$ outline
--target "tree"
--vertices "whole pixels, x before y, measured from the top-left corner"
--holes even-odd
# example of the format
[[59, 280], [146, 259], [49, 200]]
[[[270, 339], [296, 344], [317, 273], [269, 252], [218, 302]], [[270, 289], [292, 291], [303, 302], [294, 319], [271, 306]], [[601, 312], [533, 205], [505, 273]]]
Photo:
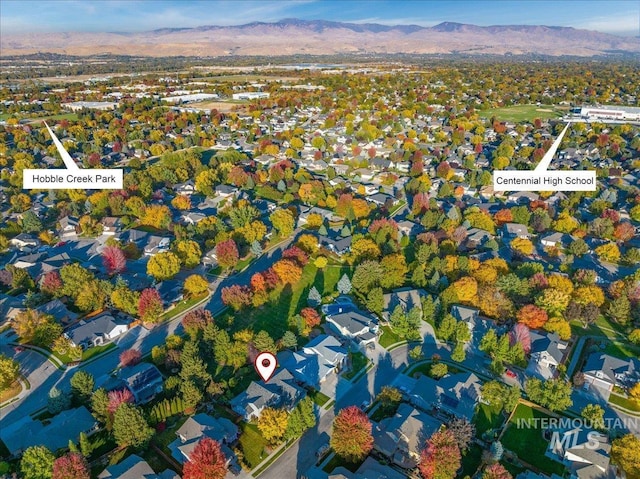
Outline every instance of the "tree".
[[636, 402], [636, 404], [640, 405], [640, 382], [635, 384], [629, 389], [629, 398]]
[[512, 475], [499, 463], [496, 463], [491, 465], [487, 466], [482, 475], [482, 479], [512, 479]]
[[636, 479], [640, 478], [640, 438], [630, 433], [612, 441], [611, 458], [625, 473], [628, 479]]
[[51, 295], [57, 297], [61, 295], [61, 291], [63, 284], [60, 274], [57, 270], [53, 270], [46, 273], [44, 275], [41, 282], [41, 291]]
[[94, 376], [85, 371], [78, 371], [71, 377], [70, 381], [72, 393], [78, 400], [84, 403], [90, 401], [95, 385]]
[[316, 310], [312, 308], [308, 307], [304, 308], [300, 311], [300, 314], [304, 320], [306, 327], [309, 331], [320, 324], [321, 320], [320, 316]]
[[569, 408], [573, 403], [571, 397], [572, 389], [569, 383], [560, 379], [555, 379], [544, 381], [544, 382], [536, 378], [531, 378], [525, 382], [525, 391], [531, 401], [539, 404], [547, 408], [552, 411], [563, 411]]
[[145, 322], [154, 323], [159, 321], [164, 310], [163, 303], [159, 293], [155, 288], [147, 288], [142, 291], [138, 304], [138, 316]]
[[359, 292], [366, 295], [372, 288], [378, 285], [383, 272], [381, 265], [376, 261], [368, 260], [361, 263], [356, 267], [351, 280], [353, 287]]
[[254, 336], [253, 340], [253, 344], [257, 351], [262, 352], [267, 351], [276, 354], [277, 350], [275, 342], [271, 337], [267, 331], [261, 330]]
[[140, 297], [140, 293], [137, 291], [133, 291], [124, 285], [119, 285], [111, 294], [110, 299], [114, 307], [131, 315], [137, 315], [138, 311], [138, 305]]
[[276, 209], [269, 217], [273, 226], [277, 231], [280, 237], [289, 237], [293, 233], [294, 227], [294, 218], [292, 213], [287, 209]]
[[288, 284], [294, 284], [298, 282], [302, 276], [302, 269], [295, 260], [289, 259], [284, 258], [277, 261], [272, 267], [275, 272], [283, 283]]
[[448, 430], [452, 433], [461, 452], [465, 452], [468, 448], [475, 436], [475, 426], [466, 418], [455, 417], [448, 425]]
[[202, 276], [198, 274], [193, 274], [186, 278], [184, 285], [184, 289], [189, 297], [197, 297], [203, 294], [208, 291], [208, 283], [206, 279]]
[[141, 411], [132, 404], [124, 403], [119, 406], [115, 412], [113, 424], [113, 434], [117, 444], [121, 447], [131, 446], [136, 448], [144, 446], [151, 438], [154, 434], [154, 430], [147, 423]]
[[171, 252], [163, 252], [153, 255], [147, 264], [147, 274], [153, 276], [157, 281], [161, 281], [173, 278], [180, 270], [180, 260], [178, 256]]
[[127, 349], [122, 352], [119, 357], [120, 361], [120, 365], [123, 367], [128, 367], [133, 366], [139, 363], [141, 359], [141, 353], [139, 350], [131, 349]]
[[0, 354], [0, 389], [8, 388], [12, 383], [18, 379], [19, 375], [19, 363], [13, 359], [1, 353]]
[[24, 478], [25, 479], [47, 479], [52, 478], [52, 472], [55, 456], [44, 446], [31, 446], [24, 451], [20, 464], [20, 469]]
[[581, 410], [581, 416], [589, 422], [591, 428], [596, 429], [603, 430], [605, 425], [604, 422], [604, 409], [600, 405], [594, 404], [588, 404]]
[[233, 285], [228, 287], [223, 288], [221, 292], [221, 297], [224, 304], [232, 307], [236, 312], [251, 304], [251, 291], [248, 287], [237, 285]]
[[438, 379], [439, 379], [445, 376], [448, 372], [448, 366], [444, 363], [433, 363], [430, 367], [430, 374], [433, 378]]
[[288, 415], [286, 410], [267, 407], [263, 409], [258, 422], [258, 428], [265, 439], [271, 443], [276, 443], [283, 437], [286, 431], [288, 422]]
[[629, 322], [630, 318], [631, 310], [631, 304], [626, 296], [623, 295], [610, 301], [609, 305], [606, 311], [607, 315], [614, 319], [617, 322], [623, 325], [625, 325]]
[[338, 456], [349, 462], [356, 462], [365, 458], [373, 448], [372, 424], [366, 414], [354, 405], [341, 410], [335, 418], [333, 423], [332, 436], [330, 442], [332, 448]]
[[523, 256], [530, 256], [533, 252], [534, 249], [533, 244], [529, 239], [523, 238], [516, 238], [511, 241], [511, 248], [516, 252]]
[[108, 394], [104, 388], [99, 388], [91, 397], [91, 409], [94, 416], [99, 422], [106, 423], [109, 419], [109, 399]]
[[344, 273], [340, 279], [337, 284], [337, 289], [340, 294], [346, 295], [350, 293], [352, 288], [351, 282], [348, 277], [346, 273]]
[[53, 316], [41, 313], [32, 309], [26, 309], [15, 315], [13, 322], [13, 328], [23, 341], [46, 347], [50, 347], [54, 340], [62, 334], [62, 329], [60, 325], [55, 322]]
[[228, 270], [234, 268], [237, 264], [239, 260], [239, 252], [236, 244], [233, 239], [229, 239], [221, 242], [216, 245], [215, 252], [218, 263], [223, 269]]
[[434, 433], [428, 441], [426, 447], [422, 452], [419, 465], [419, 471], [424, 479], [453, 479], [461, 463], [461, 455], [453, 433], [449, 430], [445, 429]]
[[295, 334], [291, 331], [286, 331], [280, 341], [280, 344], [283, 349], [291, 348], [295, 348], [297, 346], [298, 340]]
[[48, 393], [47, 404], [47, 409], [51, 414], [55, 415], [62, 411], [67, 409], [70, 407], [71, 401], [70, 397], [65, 393], [56, 387], [54, 385]]
[[408, 271], [405, 258], [403, 254], [392, 254], [394, 255], [385, 256], [380, 263], [382, 270], [382, 275], [379, 279], [380, 286], [384, 288], [390, 288], [399, 287], [403, 285], [405, 281], [405, 277]]
[[367, 295], [365, 304], [369, 310], [378, 314], [382, 314], [382, 311], [384, 307], [384, 294], [382, 288], [377, 287], [372, 289], [371, 289]]
[[454, 336], [457, 325], [457, 321], [452, 315], [448, 314], [441, 320], [438, 330], [438, 334], [443, 341], [448, 341]]
[[80, 451], [84, 457], [89, 457], [91, 453], [93, 450], [93, 446], [85, 432], [81, 432], [79, 437], [79, 441]]
[[199, 265], [202, 254], [199, 244], [197, 242], [190, 240], [181, 240], [174, 244], [174, 252], [179, 258], [184, 267], [188, 269], [192, 269]]
[[[464, 361], [466, 357], [466, 354], [463, 343], [456, 343], [456, 344], [453, 350], [451, 357], [452, 360], [460, 363]], [[467, 325], [466, 324], [462, 323], [465, 327], [466, 329]]]
[[122, 404], [131, 404], [135, 401], [133, 395], [128, 388], [125, 388], [113, 390], [108, 392], [108, 402], [107, 411], [112, 417], [118, 409]]
[[190, 337], [193, 340], [197, 339], [200, 332], [205, 330], [211, 323], [212, 325], [214, 320], [210, 311], [200, 308], [188, 312], [182, 319], [181, 323], [185, 331]]
[[221, 449], [220, 443], [210, 438], [205, 436], [196, 445], [191, 453], [188, 461], [184, 464], [183, 471], [183, 479], [223, 479], [227, 473], [227, 459]]
[[609, 242], [595, 248], [595, 252], [602, 261], [617, 263], [620, 261], [621, 255], [620, 251], [618, 247], [615, 243]]
[[318, 290], [314, 284], [310, 290], [308, 295], [307, 302], [311, 307], [316, 307], [320, 305], [322, 301], [322, 298], [319, 291]]
[[376, 401], [379, 402], [379, 407], [387, 414], [392, 414], [396, 411], [402, 400], [402, 394], [397, 388], [388, 386], [383, 386], [380, 393], [376, 397]]
[[103, 264], [106, 270], [108, 275], [118, 274], [124, 271], [126, 267], [126, 258], [123, 252], [120, 248], [113, 246], [106, 246], [102, 253], [102, 258]]
[[151, 226], [158, 229], [166, 229], [171, 222], [171, 213], [169, 209], [166, 205], [151, 205], [144, 208], [142, 217], [140, 219], [140, 223], [143, 225]]
[[86, 460], [79, 452], [70, 452], [58, 458], [53, 462], [52, 473], [52, 479], [90, 479], [90, 471]]

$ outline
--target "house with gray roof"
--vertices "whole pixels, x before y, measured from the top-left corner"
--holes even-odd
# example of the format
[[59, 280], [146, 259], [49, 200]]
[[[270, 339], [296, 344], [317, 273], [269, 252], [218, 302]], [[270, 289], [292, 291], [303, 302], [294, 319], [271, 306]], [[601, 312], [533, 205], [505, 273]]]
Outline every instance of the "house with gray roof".
[[561, 363], [567, 351], [567, 342], [561, 340], [557, 333], [551, 333], [534, 331], [530, 331], [531, 346], [529, 364], [528, 362], [527, 373], [542, 379], [551, 379], [555, 376], [558, 367]]
[[422, 289], [415, 289], [407, 287], [397, 289], [389, 293], [383, 294], [383, 307], [382, 316], [384, 320], [389, 321], [391, 315], [396, 307], [400, 306], [405, 313], [407, 313], [414, 308], [418, 308], [422, 313], [422, 298], [426, 297], [427, 293]]
[[207, 437], [220, 443], [222, 451], [227, 460], [227, 465], [239, 470], [236, 456], [229, 447], [236, 442], [239, 436], [239, 428], [229, 420], [225, 418], [215, 418], [204, 413], [200, 413], [188, 418], [186, 422], [176, 431], [177, 439], [167, 445], [173, 456], [181, 465], [190, 460], [190, 456], [198, 443], [203, 437]]
[[[580, 427], [572, 429], [557, 429], [550, 431], [553, 436], [545, 455], [564, 464], [570, 470], [570, 479], [612, 479], [616, 477], [615, 469], [610, 465], [610, 457], [611, 445], [607, 436], [596, 431]], [[553, 441], [553, 437], [559, 438]]]
[[501, 234], [503, 238], [508, 239], [513, 239], [518, 238], [525, 239], [529, 239], [531, 235], [529, 234], [527, 226], [522, 224], [514, 223], [505, 223], [501, 230]]
[[386, 418], [375, 424], [373, 429], [374, 449], [395, 464], [405, 469], [412, 469], [419, 463], [420, 455], [426, 441], [433, 433], [439, 430], [442, 424], [439, 420], [430, 415], [420, 411], [408, 404], [402, 402], [394, 416]]
[[605, 353], [594, 352], [588, 356], [583, 369], [585, 380], [585, 388], [594, 387], [608, 391], [612, 391], [614, 385], [625, 389], [631, 387], [640, 381], [640, 360], [636, 358], [628, 358], [624, 359], [615, 357]]
[[569, 246], [576, 238], [566, 233], [557, 232], [553, 232], [545, 236], [540, 239], [540, 243], [545, 247], [569, 248]]
[[278, 354], [278, 364], [289, 371], [296, 379], [302, 383], [317, 389], [331, 374], [335, 374], [342, 369], [348, 352], [335, 337], [327, 335], [319, 335], [311, 341], [300, 351], [295, 351], [285, 350]]
[[341, 336], [351, 340], [365, 347], [371, 345], [372, 347], [377, 339], [377, 334], [379, 330], [378, 320], [372, 316], [359, 310], [351, 305], [335, 304], [324, 308], [325, 318], [330, 327]]
[[471, 340], [464, 345], [465, 349], [479, 355], [484, 354], [478, 349], [482, 338], [492, 326], [492, 322], [481, 316], [478, 309], [461, 305], [453, 305], [450, 311], [452, 316], [457, 320], [466, 323], [471, 334]]
[[0, 438], [7, 448], [12, 456], [19, 455], [31, 446], [43, 445], [54, 452], [59, 449], [68, 447], [69, 440], [73, 440], [76, 444], [82, 431], [89, 436], [98, 430], [98, 423], [85, 406], [79, 408], [62, 411], [48, 421], [46, 425], [42, 422], [33, 419], [28, 415], [13, 423], [0, 428]]
[[416, 406], [425, 409], [435, 408], [455, 416], [469, 418], [473, 417], [476, 407], [481, 401], [481, 380], [473, 373], [466, 372], [455, 374], [450, 374], [438, 380], [425, 375], [418, 378], [413, 389], [410, 393], [410, 402]]
[[55, 299], [36, 308], [37, 311], [44, 314], [53, 316], [56, 321], [64, 326], [68, 325], [73, 322], [78, 318], [78, 314], [70, 311], [64, 303], [59, 299]]
[[131, 322], [131, 318], [125, 319], [120, 317], [116, 318], [108, 313], [103, 313], [98, 316], [81, 321], [63, 334], [76, 346], [80, 346], [85, 349], [106, 344], [127, 331]]
[[123, 368], [120, 373], [120, 378], [123, 382], [125, 387], [131, 392], [134, 397], [136, 404], [144, 404], [150, 401], [158, 394], [162, 392], [164, 380], [160, 372], [154, 364], [143, 362], [132, 366]]
[[159, 474], [154, 471], [144, 459], [134, 454], [132, 454], [119, 463], [108, 467], [98, 475], [98, 479], [180, 479], [180, 476], [173, 471], [168, 469]]
[[276, 372], [268, 382], [260, 381], [252, 381], [247, 389], [231, 400], [230, 404], [232, 409], [248, 422], [259, 417], [263, 409], [267, 407], [278, 408], [284, 408], [291, 411], [306, 395], [306, 391], [297, 385], [293, 375], [286, 369], [282, 368]]

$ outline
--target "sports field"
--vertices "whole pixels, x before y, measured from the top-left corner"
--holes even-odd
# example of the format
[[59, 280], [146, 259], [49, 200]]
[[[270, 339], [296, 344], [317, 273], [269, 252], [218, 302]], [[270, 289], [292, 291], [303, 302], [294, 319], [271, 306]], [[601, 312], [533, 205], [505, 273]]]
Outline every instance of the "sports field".
[[562, 116], [562, 112], [557, 110], [555, 107], [547, 105], [535, 106], [537, 105], [515, 105], [507, 107], [482, 110], [478, 112], [480, 116], [488, 119], [495, 116], [498, 120], [503, 121], [517, 122], [526, 121], [531, 122], [537, 118], [543, 119], [554, 118]]

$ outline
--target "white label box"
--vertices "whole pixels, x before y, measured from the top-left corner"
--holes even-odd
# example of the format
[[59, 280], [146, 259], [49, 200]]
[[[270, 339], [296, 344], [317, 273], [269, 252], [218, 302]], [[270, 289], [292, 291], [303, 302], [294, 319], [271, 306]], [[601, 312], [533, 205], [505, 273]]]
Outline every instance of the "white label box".
[[581, 171], [567, 171], [545, 170], [541, 171], [533, 170], [499, 170], [493, 172], [493, 185], [494, 191], [595, 191], [597, 187], [596, 172], [591, 170]]
[[100, 189], [123, 189], [123, 169], [48, 169], [25, 169], [23, 172], [23, 189], [83, 189], [87, 190]]

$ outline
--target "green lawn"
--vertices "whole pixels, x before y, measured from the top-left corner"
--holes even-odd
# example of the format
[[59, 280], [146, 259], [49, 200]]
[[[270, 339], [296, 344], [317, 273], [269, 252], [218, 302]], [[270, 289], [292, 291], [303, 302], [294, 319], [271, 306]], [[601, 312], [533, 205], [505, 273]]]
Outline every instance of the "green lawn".
[[349, 380], [356, 376], [362, 369], [366, 367], [368, 363], [368, 359], [360, 352], [351, 353], [351, 358], [352, 368], [348, 371], [343, 374], [343, 377], [348, 380]]
[[[115, 343], [110, 343], [100, 346], [96, 346], [91, 348], [85, 349], [82, 354], [81, 361], [86, 361], [104, 352], [115, 348], [116, 347]], [[72, 363], [78, 360], [73, 358], [67, 354], [61, 354], [50, 350], [50, 353], [64, 364]]]
[[41, 121], [46, 120], [46, 121], [57, 120], [62, 120], [64, 119], [72, 121], [77, 121], [78, 117], [77, 113], [63, 113], [61, 114], [53, 115], [36, 118], [32, 119], [31, 121], [32, 123]]
[[[409, 373], [411, 377], [417, 377], [420, 375], [425, 375], [431, 377], [431, 370], [432, 362], [426, 362], [417, 365], [409, 369], [410, 373]], [[448, 374], [457, 374], [463, 371], [446, 363], [448, 371]]]
[[534, 105], [515, 105], [501, 108], [494, 108], [483, 110], [476, 110], [480, 117], [483, 117], [488, 119], [494, 116], [500, 121], [509, 121], [516, 122], [527, 121], [531, 122], [538, 117], [542, 119], [555, 118], [563, 115], [555, 110], [553, 106], [545, 105], [538, 106]]
[[462, 471], [459, 475], [459, 477], [472, 477], [477, 470], [480, 466], [482, 461], [482, 448], [476, 444], [472, 444], [465, 454], [463, 455], [461, 463], [462, 467]]
[[404, 340], [402, 338], [392, 331], [389, 325], [385, 325], [380, 328], [383, 332], [379, 339], [379, 342], [382, 347], [386, 348], [390, 346]]
[[240, 423], [241, 434], [239, 440], [239, 445], [243, 452], [245, 463], [252, 469], [266, 458], [268, 454], [265, 450], [268, 444], [267, 442], [260, 433], [256, 425], [248, 423]]
[[625, 409], [640, 412], [640, 404], [633, 400], [614, 393], [612, 393], [609, 398], [609, 404], [617, 405]]
[[192, 307], [205, 298], [207, 294], [197, 296], [186, 300], [180, 301], [175, 307], [168, 311], [164, 313], [161, 317], [161, 323], [175, 317]]
[[505, 467], [505, 468], [514, 478], [519, 474], [526, 471], [526, 469], [522, 467], [512, 464], [504, 460], [503, 460], [499, 463]]
[[617, 357], [622, 359], [635, 358], [640, 357], [640, 348], [632, 345], [619, 342], [611, 342], [605, 347], [604, 352], [612, 356]]
[[572, 335], [579, 336], [589, 335], [605, 337], [614, 341], [617, 340], [624, 340], [627, 336], [627, 332], [623, 326], [609, 320], [603, 316], [600, 316], [594, 323], [589, 325], [585, 328], [583, 324], [579, 321], [573, 321], [570, 323], [572, 332]]
[[531, 429], [524, 426], [518, 427], [517, 422], [518, 419], [547, 418], [551, 417], [539, 410], [535, 409], [523, 404], [518, 404], [514, 414], [502, 438], [502, 442], [505, 448], [515, 453], [521, 460], [530, 464], [538, 468], [548, 475], [555, 473], [563, 477], [565, 470], [564, 465], [545, 456], [549, 442], [543, 437], [543, 430], [535, 428], [533, 422]]
[[501, 426], [505, 418], [499, 408], [490, 406], [485, 404], [480, 404], [477, 409], [473, 421], [476, 427], [476, 434], [479, 438], [487, 431], [491, 429], [495, 429]]
[[313, 391], [308, 393], [308, 395], [313, 401], [315, 403], [320, 407], [324, 406], [330, 399], [330, 398], [321, 392], [319, 391], [315, 390]]

